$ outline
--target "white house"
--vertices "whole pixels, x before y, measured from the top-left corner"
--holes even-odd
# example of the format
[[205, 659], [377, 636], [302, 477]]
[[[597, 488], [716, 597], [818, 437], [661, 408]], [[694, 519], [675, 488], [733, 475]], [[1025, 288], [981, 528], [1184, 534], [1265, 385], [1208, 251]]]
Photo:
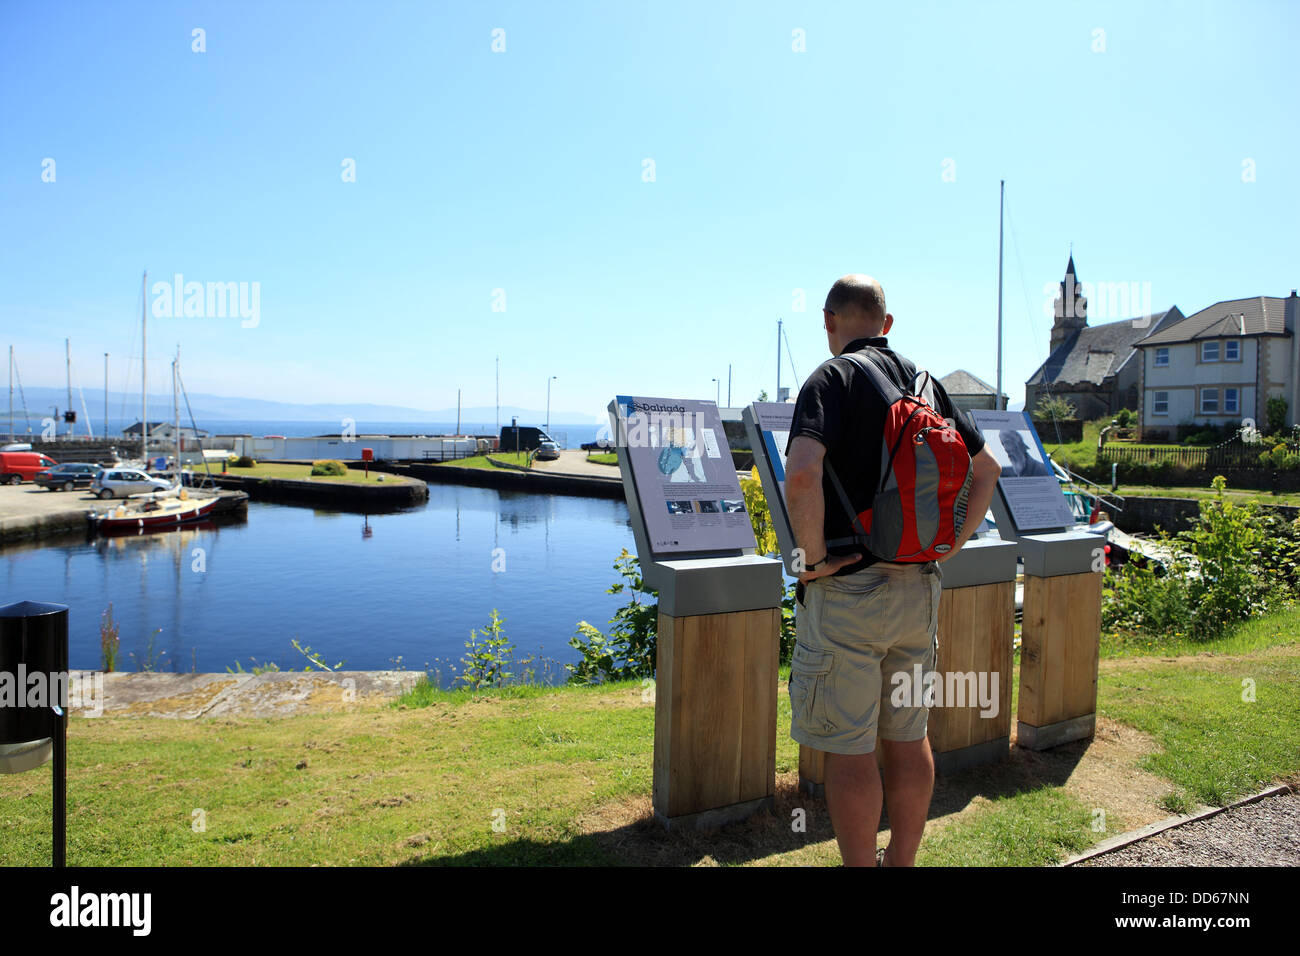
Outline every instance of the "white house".
[[1262, 296], [1223, 301], [1172, 323], [1164, 324], [1136, 344], [1142, 355], [1141, 406], [1141, 436], [1143, 440], [1174, 439], [1180, 424], [1220, 425], [1249, 418], [1264, 424], [1268, 399], [1276, 397], [1287, 401], [1286, 425], [1297, 423], [1300, 336], [1296, 334], [1300, 302], [1294, 289], [1288, 298]]

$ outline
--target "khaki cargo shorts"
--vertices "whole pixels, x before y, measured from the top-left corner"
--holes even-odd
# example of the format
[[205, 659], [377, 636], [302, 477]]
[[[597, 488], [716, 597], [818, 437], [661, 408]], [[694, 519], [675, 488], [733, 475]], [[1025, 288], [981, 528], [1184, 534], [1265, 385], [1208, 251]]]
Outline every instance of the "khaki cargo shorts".
[[796, 611], [797, 642], [793, 654], [789, 686], [792, 709], [792, 738], [816, 750], [839, 754], [864, 754], [874, 752], [878, 738], [893, 741], [914, 741], [926, 737], [929, 710], [923, 706], [895, 706], [890, 699], [898, 685], [892, 675], [906, 674], [908, 695], [902, 702], [910, 704], [916, 664], [921, 666], [921, 681], [936, 668], [938, 611], [941, 589], [941, 572], [936, 562], [906, 564], [881, 562], [851, 575], [820, 577], [808, 583]]

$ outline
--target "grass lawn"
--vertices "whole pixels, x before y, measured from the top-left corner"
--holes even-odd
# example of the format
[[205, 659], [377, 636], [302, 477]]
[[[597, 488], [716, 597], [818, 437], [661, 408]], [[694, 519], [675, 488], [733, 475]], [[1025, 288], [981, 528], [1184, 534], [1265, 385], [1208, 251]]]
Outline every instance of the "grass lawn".
[[296, 479], [317, 482], [336, 482], [378, 484], [380, 475], [389, 482], [399, 479], [372, 469], [367, 479], [364, 467], [349, 465], [346, 476], [311, 476], [311, 465], [260, 463], [251, 468], [228, 467], [228, 474], [243, 477]]
[[[781, 685], [777, 721], [776, 810], [723, 830], [667, 834], [650, 817], [654, 707], [638, 681], [593, 688], [511, 688], [490, 693], [424, 691], [402, 703], [277, 719], [73, 718], [69, 733], [68, 854], [71, 865], [411, 865], [486, 864], [821, 865], [839, 862], [824, 802], [796, 791], [797, 747], [789, 736], [789, 697]], [[919, 860], [922, 865], [1044, 865], [1114, 834], [1202, 801], [1215, 804], [1300, 772], [1300, 611], [1254, 622], [1226, 640], [1199, 646], [1199, 657], [1103, 660], [1099, 682], [1099, 728], [1097, 738], [1035, 754], [1014, 749], [1007, 761], [939, 779]], [[0, 865], [48, 865], [50, 774], [41, 771], [0, 777]], [[1097, 809], [1106, 809], [1107, 833], [1094, 833], [1090, 825]], [[1255, 701], [1242, 701], [1244, 679], [1254, 681]], [[806, 833], [791, 827], [805, 813]]]
[[[441, 463], [441, 467], [464, 467], [488, 469], [496, 467], [489, 461], [487, 456], [481, 455], [476, 455], [470, 457]], [[529, 467], [529, 452], [510, 452], [502, 453], [494, 452], [491, 457], [499, 461], [525, 467]]]
[[588, 455], [588, 460], [595, 463], [606, 465], [618, 465], [618, 454], [614, 452], [606, 452], [604, 453], [596, 453]]

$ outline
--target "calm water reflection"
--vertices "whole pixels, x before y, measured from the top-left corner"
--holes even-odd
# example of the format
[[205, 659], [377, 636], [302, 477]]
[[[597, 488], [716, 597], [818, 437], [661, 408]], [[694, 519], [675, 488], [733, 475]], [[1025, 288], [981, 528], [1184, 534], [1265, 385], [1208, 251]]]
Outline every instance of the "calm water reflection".
[[406, 668], [421, 669], [438, 661], [459, 661], [471, 628], [483, 628], [495, 607], [505, 620], [505, 633], [520, 650], [567, 662], [576, 658], [567, 641], [583, 618], [603, 629], [623, 600], [603, 592], [616, 577], [611, 565], [621, 548], [634, 549], [625, 505], [621, 501], [529, 495], [448, 485], [432, 485], [427, 506], [400, 513], [369, 516], [250, 502], [248, 522], [137, 538], [62, 541], [0, 552], [0, 591], [4, 604], [21, 599], [69, 604], [71, 667], [94, 668], [100, 664], [99, 620], [111, 600], [121, 631], [121, 669], [135, 669], [148, 655], [149, 635], [157, 630], [154, 655], [162, 670], [224, 671], [239, 661], [248, 669], [250, 658], [300, 670], [307, 661], [290, 645], [293, 638], [350, 669], [390, 668], [399, 657]]

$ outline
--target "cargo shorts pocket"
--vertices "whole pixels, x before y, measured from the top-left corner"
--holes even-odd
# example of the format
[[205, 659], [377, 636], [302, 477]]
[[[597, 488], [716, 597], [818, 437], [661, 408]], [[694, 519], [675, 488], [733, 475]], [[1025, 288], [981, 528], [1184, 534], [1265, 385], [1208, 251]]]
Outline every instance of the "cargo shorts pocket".
[[789, 686], [793, 721], [796, 726], [808, 733], [816, 735], [824, 734], [827, 730], [826, 683], [834, 659], [831, 652], [813, 650], [802, 644], [796, 643], [792, 658]]

